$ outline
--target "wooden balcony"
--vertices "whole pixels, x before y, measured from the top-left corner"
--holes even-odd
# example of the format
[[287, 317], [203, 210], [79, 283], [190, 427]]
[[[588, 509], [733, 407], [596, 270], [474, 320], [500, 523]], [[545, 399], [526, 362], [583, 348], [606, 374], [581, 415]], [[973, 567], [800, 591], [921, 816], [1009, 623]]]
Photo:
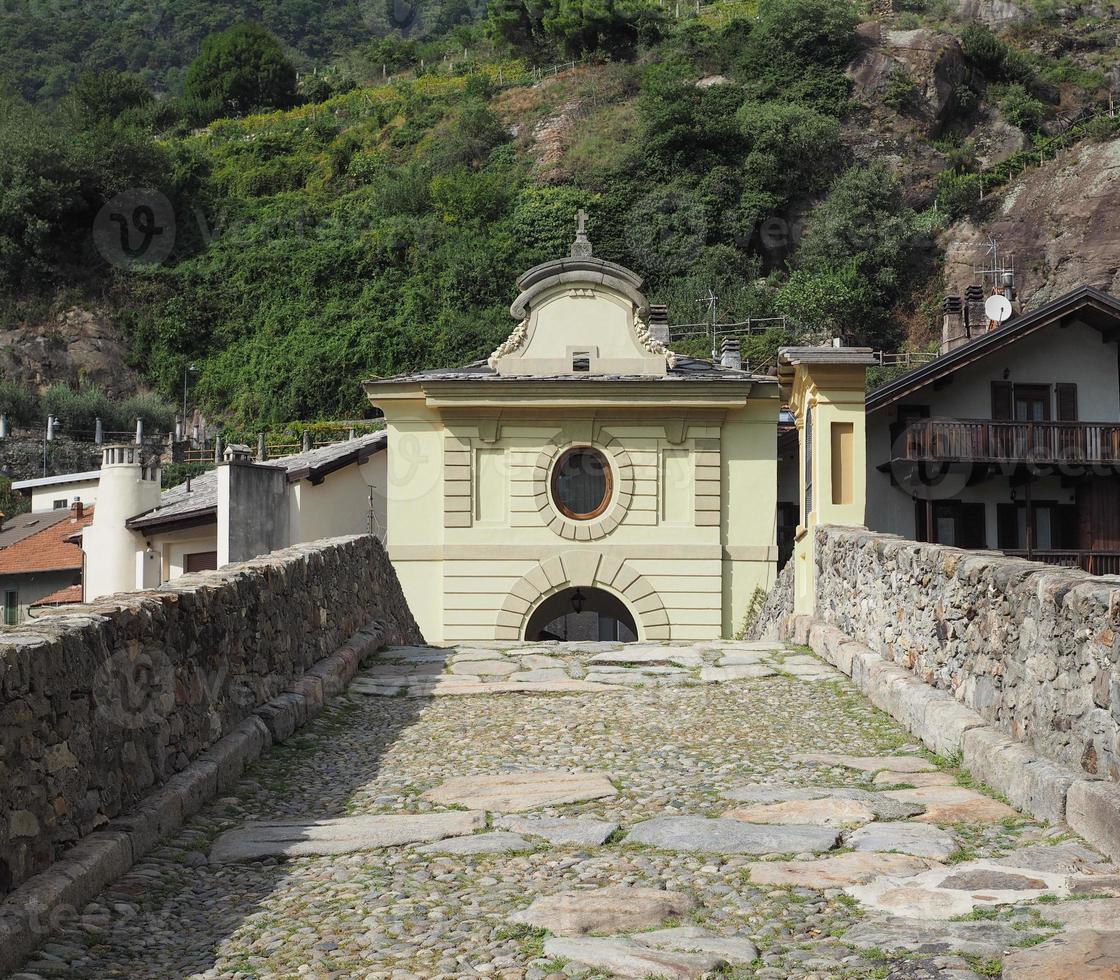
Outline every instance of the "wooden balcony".
[[919, 462], [1059, 465], [1066, 464], [1109, 466], [1120, 466], [1120, 422], [1030, 422], [934, 418], [916, 420], [892, 427], [892, 458], [898, 461]]
[[1035, 550], [1029, 554], [1024, 550], [1006, 550], [1002, 551], [1007, 556], [1025, 558], [1053, 565], [1071, 568], [1079, 568], [1095, 575], [1120, 575], [1120, 551], [1052, 550]]

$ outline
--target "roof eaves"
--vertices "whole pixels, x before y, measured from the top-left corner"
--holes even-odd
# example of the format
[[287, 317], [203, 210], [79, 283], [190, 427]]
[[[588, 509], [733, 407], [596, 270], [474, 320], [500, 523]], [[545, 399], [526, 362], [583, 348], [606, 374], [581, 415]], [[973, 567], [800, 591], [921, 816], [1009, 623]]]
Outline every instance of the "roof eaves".
[[919, 390], [945, 376], [1071, 314], [1077, 309], [1087, 304], [1103, 307], [1105, 312], [1115, 315], [1120, 328], [1120, 299], [1091, 286], [1081, 286], [1035, 310], [1010, 320], [1007, 325], [984, 335], [900, 376], [866, 396], [866, 411], [871, 412], [888, 407], [900, 398]]

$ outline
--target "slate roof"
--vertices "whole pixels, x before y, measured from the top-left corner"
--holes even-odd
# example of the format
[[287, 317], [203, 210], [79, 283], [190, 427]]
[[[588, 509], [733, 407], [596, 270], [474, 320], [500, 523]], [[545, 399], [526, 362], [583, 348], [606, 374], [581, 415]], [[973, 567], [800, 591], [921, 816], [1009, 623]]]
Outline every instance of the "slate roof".
[[574, 383], [635, 382], [668, 383], [681, 382], [744, 382], [775, 381], [771, 376], [754, 374], [749, 371], [729, 369], [703, 359], [677, 355], [675, 365], [663, 376], [637, 375], [610, 375], [583, 373], [549, 376], [527, 375], [500, 375], [490, 367], [485, 360], [476, 361], [460, 367], [430, 370], [382, 378], [371, 379], [371, 383], [412, 383], [454, 381], [489, 382], [494, 383], [554, 382]]
[[99, 480], [100, 476], [100, 469], [70, 473], [15, 481], [11, 483], [12, 489], [20, 490], [37, 488], [41, 487]]
[[[168, 524], [206, 523], [217, 514], [217, 471], [211, 470], [190, 480], [189, 488], [187, 482], [163, 492], [160, 505], [129, 520], [126, 525], [135, 529], [153, 528]], [[263, 464], [285, 469], [289, 483], [304, 479], [317, 483], [334, 471], [348, 465], [365, 462], [369, 457], [385, 448], [388, 434], [383, 430], [378, 432], [291, 455], [268, 460]]]
[[884, 408], [965, 366], [1053, 324], [1073, 320], [1081, 320], [1100, 331], [1104, 340], [1120, 341], [1120, 299], [1093, 287], [1081, 286], [1036, 309], [1013, 318], [1002, 326], [902, 375], [868, 395], [865, 406], [869, 413]]
[[92, 522], [95, 508], [91, 506], [84, 508], [82, 518], [73, 518], [69, 509], [59, 511], [61, 519], [56, 520], [0, 551], [0, 575], [9, 575], [49, 571], [80, 570], [82, 566], [82, 552], [80, 546], [71, 539]]
[[10, 518], [5, 518], [0, 533], [0, 549], [4, 549], [69, 517], [69, 508], [39, 512], [32, 512], [16, 515]]

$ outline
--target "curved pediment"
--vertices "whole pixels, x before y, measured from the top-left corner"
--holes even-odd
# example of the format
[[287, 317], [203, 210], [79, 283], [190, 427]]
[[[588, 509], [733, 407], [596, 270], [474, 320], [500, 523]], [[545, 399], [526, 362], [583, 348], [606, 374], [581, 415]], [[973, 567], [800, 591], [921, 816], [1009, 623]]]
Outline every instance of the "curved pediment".
[[492, 354], [489, 363], [500, 375], [538, 377], [581, 374], [658, 376], [666, 374], [670, 352], [650, 336], [647, 325], [648, 303], [641, 292], [642, 278], [624, 267], [588, 256], [580, 256], [543, 263], [526, 272], [517, 283], [522, 291], [511, 307], [511, 315], [520, 321], [510, 338]]

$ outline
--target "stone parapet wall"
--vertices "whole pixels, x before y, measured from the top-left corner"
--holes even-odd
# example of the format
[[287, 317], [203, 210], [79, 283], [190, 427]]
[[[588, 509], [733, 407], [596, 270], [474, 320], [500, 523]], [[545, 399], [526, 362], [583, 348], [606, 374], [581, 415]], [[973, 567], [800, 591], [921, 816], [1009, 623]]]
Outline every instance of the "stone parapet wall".
[[954, 698], [1013, 739], [1033, 745], [1041, 754], [1088, 774], [1120, 780], [1120, 581], [998, 555], [918, 543], [858, 528], [825, 526], [816, 529], [816, 621], [828, 624]]
[[795, 561], [791, 558], [782, 569], [756, 617], [746, 631], [745, 640], [769, 640], [783, 638], [783, 627], [794, 611], [794, 579]]
[[255, 714], [270, 731], [282, 710], [284, 696], [303, 704], [313, 687], [320, 701], [324, 693], [314, 666], [346, 646], [356, 633], [372, 630], [388, 643], [423, 642], [388, 558], [377, 538], [359, 535], [301, 545], [219, 570], [186, 575], [159, 590], [110, 596], [88, 605], [67, 607], [19, 627], [0, 628], [0, 894], [6, 893], [62, 855], [68, 848], [136, 805]]

